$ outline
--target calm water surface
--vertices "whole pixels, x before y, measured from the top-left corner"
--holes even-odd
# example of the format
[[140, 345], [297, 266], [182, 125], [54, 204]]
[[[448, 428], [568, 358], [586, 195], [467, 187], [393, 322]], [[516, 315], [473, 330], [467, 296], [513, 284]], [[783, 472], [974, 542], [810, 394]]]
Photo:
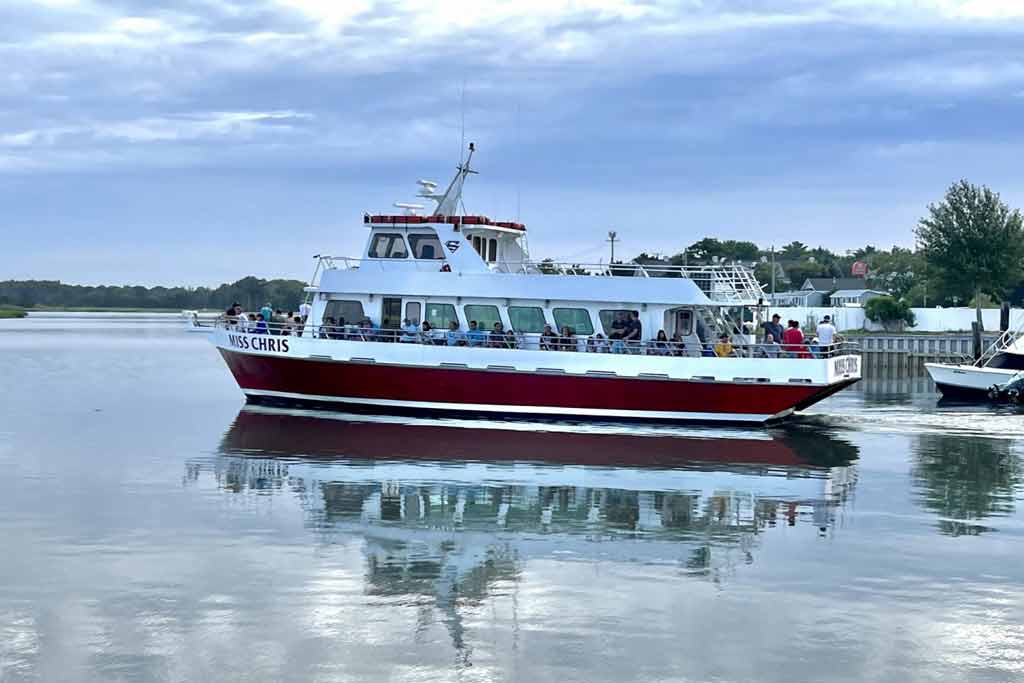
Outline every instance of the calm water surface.
[[942, 407], [925, 379], [871, 380], [830, 400], [784, 429], [758, 430], [391, 419], [243, 407], [240, 392], [203, 335], [185, 333], [175, 318], [67, 315], [0, 322], [0, 548], [0, 680], [607, 681], [1024, 680], [1024, 414], [1006, 409]]

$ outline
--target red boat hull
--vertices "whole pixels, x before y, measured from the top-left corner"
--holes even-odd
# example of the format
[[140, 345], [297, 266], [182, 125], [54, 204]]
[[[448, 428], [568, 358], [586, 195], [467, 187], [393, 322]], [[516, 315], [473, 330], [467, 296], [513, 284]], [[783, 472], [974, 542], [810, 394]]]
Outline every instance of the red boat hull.
[[624, 419], [727, 422], [765, 422], [810, 405], [854, 383], [856, 379], [826, 385], [749, 383], [588, 376], [345, 362], [240, 353], [222, 348], [218, 349], [247, 397], [254, 402], [288, 403], [345, 406], [384, 412], [429, 411]]

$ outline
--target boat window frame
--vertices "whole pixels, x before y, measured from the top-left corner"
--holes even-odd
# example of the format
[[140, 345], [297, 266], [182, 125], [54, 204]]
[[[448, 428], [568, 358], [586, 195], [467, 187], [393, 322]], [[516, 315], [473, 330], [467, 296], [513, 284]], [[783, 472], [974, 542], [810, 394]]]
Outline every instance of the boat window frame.
[[[454, 304], [446, 302], [425, 302], [423, 310], [423, 318], [421, 322], [424, 321], [429, 322], [432, 329], [439, 329], [447, 332], [450, 320], [454, 320], [459, 323], [460, 330], [462, 328], [462, 324], [458, 316], [457, 308]], [[430, 310], [432, 306], [436, 306], [447, 307], [452, 313], [452, 318], [444, 318], [444, 323], [435, 324], [430, 315]]]
[[[373, 234], [367, 250], [367, 258], [374, 259], [409, 259], [410, 249], [402, 233], [394, 232], [378, 232]], [[374, 255], [377, 250], [375, 248], [381, 238], [389, 238], [386, 251], [384, 256], [380, 256]], [[405, 252], [399, 255], [393, 249], [397, 241], [404, 248]]]
[[[335, 299], [330, 299], [325, 306], [321, 320], [330, 317], [337, 322], [340, 318], [344, 318], [346, 324], [358, 323], [367, 317], [361, 300]], [[353, 304], [357, 306], [360, 312], [359, 317], [350, 318], [344, 315], [332, 314], [332, 305], [337, 305], [336, 309], [345, 304]]]
[[[552, 315], [555, 326], [559, 333], [564, 326], [568, 325], [573, 331], [575, 335], [589, 336], [594, 334], [593, 320], [589, 309], [585, 308], [569, 307], [552, 308]], [[575, 325], [558, 321], [559, 313], [564, 311], [582, 311], [586, 316], [586, 320], [590, 331], [584, 331]]]
[[[635, 314], [639, 317], [639, 311], [635, 309], [620, 309], [600, 309], [598, 312], [598, 317], [605, 335], [605, 336], [609, 336], [611, 332], [611, 325], [614, 321], [614, 314], [620, 312], [624, 312], [628, 314]], [[613, 314], [607, 325], [606, 326], [604, 313], [609, 313]], [[628, 317], [627, 321], [632, 320], [632, 317]]]
[[[405, 301], [404, 318], [406, 318], [416, 325], [420, 325], [422, 321], [422, 313], [423, 309], [421, 301]], [[410, 313], [410, 309], [414, 306], [416, 307], [416, 315], [414, 316]]]
[[[471, 304], [463, 305], [463, 313], [468, 325], [470, 321], [475, 320], [478, 322], [478, 328], [487, 332], [492, 332], [495, 322], [501, 322], [504, 327], [505, 323], [501, 315], [501, 310], [497, 305], [491, 304]], [[497, 318], [493, 320], [489, 320], [487, 325], [481, 325], [481, 317], [477, 315], [471, 315], [469, 311], [469, 307], [484, 308], [493, 308]]]
[[[435, 231], [419, 231], [417, 232], [411, 232], [407, 234], [408, 243], [412, 257], [417, 260], [446, 260], [445, 248], [441, 242], [439, 237]], [[426, 258], [420, 255], [424, 239], [431, 240], [436, 244], [435, 256], [431, 258]]]
[[[506, 313], [508, 317], [510, 327], [517, 332], [522, 332], [528, 334], [538, 334], [543, 332], [544, 326], [550, 324], [547, 319], [543, 307], [539, 306], [510, 306], [506, 307]], [[515, 324], [513, 320], [513, 310], [523, 310], [538, 311], [540, 315], [541, 324], [539, 329], [523, 329]]]

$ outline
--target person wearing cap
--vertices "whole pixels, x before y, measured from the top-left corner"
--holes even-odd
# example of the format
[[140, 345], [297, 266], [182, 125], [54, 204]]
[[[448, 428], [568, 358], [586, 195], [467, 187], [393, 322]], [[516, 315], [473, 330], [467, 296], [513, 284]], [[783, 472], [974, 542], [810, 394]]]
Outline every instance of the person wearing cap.
[[772, 316], [771, 321], [767, 321], [762, 324], [762, 327], [764, 331], [764, 338], [766, 344], [769, 334], [777, 342], [781, 340], [783, 335], [784, 329], [781, 324], [781, 316], [777, 313]]
[[826, 315], [818, 325], [816, 329], [818, 344], [821, 350], [827, 353], [830, 347], [835, 343], [837, 335], [836, 327], [832, 323], [830, 315]]

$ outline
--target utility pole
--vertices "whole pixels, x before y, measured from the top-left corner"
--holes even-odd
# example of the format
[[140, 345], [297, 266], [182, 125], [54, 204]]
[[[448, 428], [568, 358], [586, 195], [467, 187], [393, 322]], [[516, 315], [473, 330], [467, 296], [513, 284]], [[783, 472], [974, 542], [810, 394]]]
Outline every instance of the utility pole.
[[775, 248], [773, 244], [771, 247], [771, 294], [772, 298], [771, 301], [773, 307], [775, 305], [776, 281]]
[[608, 231], [608, 238], [606, 241], [610, 243], [610, 264], [614, 264], [615, 260], [615, 242], [619, 240], [617, 240], [617, 235], [616, 231]]

